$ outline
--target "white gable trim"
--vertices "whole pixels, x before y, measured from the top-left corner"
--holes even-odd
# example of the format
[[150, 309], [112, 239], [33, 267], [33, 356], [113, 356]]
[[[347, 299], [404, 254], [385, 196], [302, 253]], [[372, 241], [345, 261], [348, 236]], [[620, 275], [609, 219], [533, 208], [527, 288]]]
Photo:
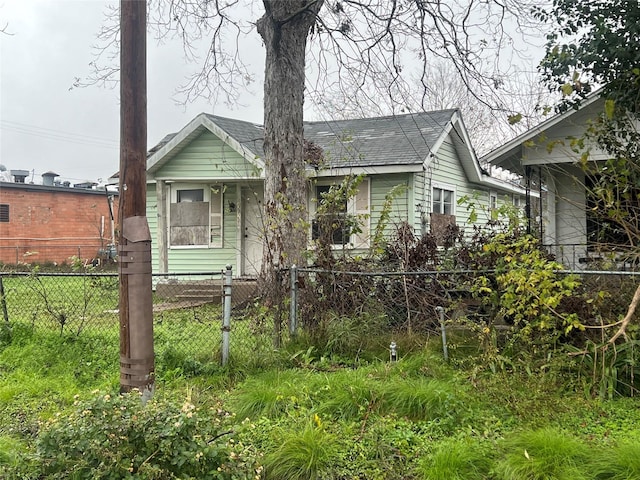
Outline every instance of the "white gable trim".
[[206, 116], [204, 115], [203, 125], [208, 128], [211, 132], [243, 156], [248, 162], [252, 163], [262, 170], [266, 166], [263, 160], [250, 150], [246, 148], [230, 135]]
[[200, 130], [206, 129], [219, 138], [242, 156], [246, 160], [255, 165], [262, 170], [264, 169], [264, 161], [256, 156], [253, 152], [246, 148], [211, 120], [202, 112], [190, 122], [163, 146], [147, 159], [147, 172], [151, 173], [160, 168], [168, 161], [168, 155], [181, 146], [186, 141], [190, 141], [195, 135]]
[[[483, 158], [489, 163], [499, 165], [501, 159], [516, 154], [524, 143], [543, 133], [576, 113], [579, 110], [571, 109], [554, 116], [521, 134], [505, 144], [488, 153]], [[579, 108], [580, 110], [592, 104], [601, 99], [599, 92], [597, 92], [582, 102]]]
[[450, 119], [435, 143], [431, 147], [427, 156], [423, 163], [423, 167], [426, 171], [437, 156], [437, 153], [446, 139], [449, 135], [453, 127], [453, 120], [456, 116], [457, 112], [455, 112]]

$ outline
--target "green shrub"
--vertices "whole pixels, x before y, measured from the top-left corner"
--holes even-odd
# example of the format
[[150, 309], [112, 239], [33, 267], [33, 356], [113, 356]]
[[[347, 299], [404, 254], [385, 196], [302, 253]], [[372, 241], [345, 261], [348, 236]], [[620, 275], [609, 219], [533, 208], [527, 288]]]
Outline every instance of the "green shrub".
[[588, 447], [577, 439], [560, 431], [550, 428], [533, 431], [525, 431], [505, 441], [506, 456], [496, 464], [497, 479], [504, 480], [585, 480], [589, 478], [584, 471], [584, 467], [588, 460], [590, 453]]
[[181, 405], [164, 400], [151, 400], [143, 406], [139, 392], [123, 395], [103, 394], [87, 402], [77, 402], [72, 413], [58, 415], [45, 423], [37, 440], [35, 465], [47, 478], [106, 479], [136, 478], [140, 479], [205, 478], [236, 478], [254, 478], [256, 467], [247, 450], [233, 442], [225, 413], [211, 410], [201, 411], [188, 401]]

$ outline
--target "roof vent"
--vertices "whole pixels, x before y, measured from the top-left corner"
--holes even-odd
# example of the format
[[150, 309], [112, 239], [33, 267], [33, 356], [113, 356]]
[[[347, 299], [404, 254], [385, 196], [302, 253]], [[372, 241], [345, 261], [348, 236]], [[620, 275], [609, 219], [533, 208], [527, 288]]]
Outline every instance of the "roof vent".
[[28, 177], [30, 172], [27, 170], [11, 170], [10, 172], [11, 174], [14, 178], [14, 182], [17, 183], [25, 183], [26, 178]]
[[92, 189], [95, 185], [96, 187], [97, 183], [89, 181], [86, 181], [84, 182], [73, 184], [74, 188], [85, 189]]
[[51, 171], [49, 171], [42, 174], [43, 181], [43, 185], [48, 186], [54, 186], [54, 179], [60, 175], [56, 173]]

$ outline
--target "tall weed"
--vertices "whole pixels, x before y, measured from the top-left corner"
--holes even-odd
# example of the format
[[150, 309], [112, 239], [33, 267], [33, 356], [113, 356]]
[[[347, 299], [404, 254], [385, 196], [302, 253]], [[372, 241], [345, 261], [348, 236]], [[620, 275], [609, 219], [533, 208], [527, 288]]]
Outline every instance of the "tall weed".
[[317, 415], [312, 422], [308, 422], [301, 430], [275, 429], [273, 446], [264, 457], [264, 466], [267, 479], [280, 480], [314, 480], [331, 478], [330, 468], [337, 458], [338, 444], [334, 437], [325, 431]]
[[504, 444], [506, 455], [496, 464], [496, 478], [502, 480], [586, 480], [590, 478], [587, 474], [585, 466], [590, 458], [591, 452], [587, 446], [574, 437], [555, 429], [546, 428], [534, 431], [526, 431], [507, 439]]

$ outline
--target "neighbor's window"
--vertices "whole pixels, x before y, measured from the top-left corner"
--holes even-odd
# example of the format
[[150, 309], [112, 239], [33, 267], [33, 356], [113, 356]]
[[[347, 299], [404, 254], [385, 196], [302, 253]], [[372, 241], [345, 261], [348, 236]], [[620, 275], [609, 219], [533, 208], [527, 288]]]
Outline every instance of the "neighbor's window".
[[170, 246], [208, 246], [216, 248], [222, 247], [223, 226], [223, 211], [222, 206], [223, 188], [219, 186], [209, 186], [200, 188], [176, 188], [170, 207]]
[[437, 214], [454, 215], [454, 207], [455, 195], [454, 191], [446, 188], [434, 187], [433, 190], [433, 207], [432, 212]]
[[0, 204], [0, 222], [5, 222], [3, 223], [9, 222], [9, 205], [7, 204]]
[[490, 192], [489, 195], [489, 206], [492, 211], [497, 209], [498, 207], [498, 196], [496, 192]]
[[512, 202], [514, 207], [519, 208], [521, 208], [522, 204], [521, 198], [519, 195], [515, 194], [513, 196]]

